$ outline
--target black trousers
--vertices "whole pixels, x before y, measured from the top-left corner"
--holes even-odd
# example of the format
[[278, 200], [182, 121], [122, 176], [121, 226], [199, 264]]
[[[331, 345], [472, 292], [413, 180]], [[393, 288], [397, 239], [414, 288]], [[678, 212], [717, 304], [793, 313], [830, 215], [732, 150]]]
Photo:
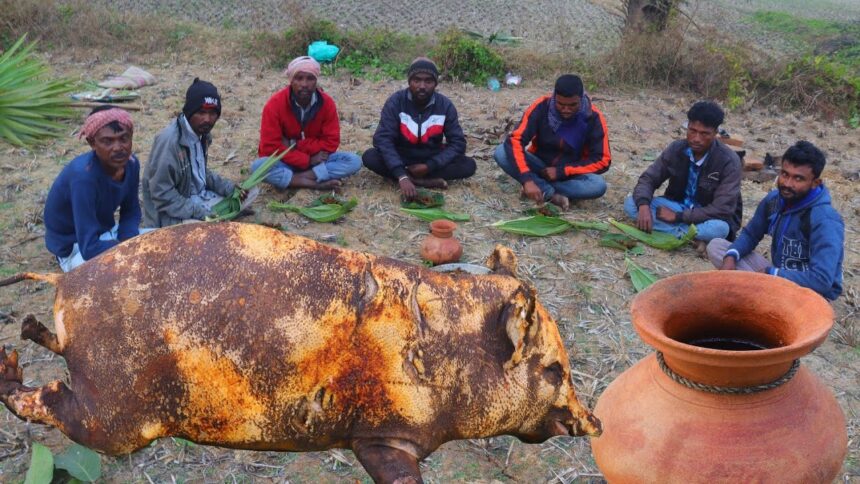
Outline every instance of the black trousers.
[[[453, 159], [449, 164], [427, 173], [426, 178], [441, 178], [446, 180], [463, 179], [472, 176], [476, 170], [476, 164], [473, 158], [461, 155]], [[395, 179], [384, 162], [380, 152], [375, 148], [371, 148], [364, 152], [362, 159], [364, 166], [376, 173], [386, 178]], [[423, 161], [403, 159], [405, 164], [409, 165], [421, 163]]]

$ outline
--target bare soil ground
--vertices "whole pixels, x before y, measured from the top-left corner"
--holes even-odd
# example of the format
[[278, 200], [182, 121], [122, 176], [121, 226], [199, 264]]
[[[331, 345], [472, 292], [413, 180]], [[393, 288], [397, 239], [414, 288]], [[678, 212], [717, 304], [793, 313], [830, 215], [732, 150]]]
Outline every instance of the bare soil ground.
[[[609, 382], [650, 351], [632, 330], [628, 308], [634, 292], [625, 271], [623, 253], [598, 246], [596, 234], [578, 231], [547, 238], [526, 238], [495, 231], [489, 223], [517, 217], [530, 205], [519, 198], [519, 186], [492, 163], [492, 150], [531, 101], [550, 88], [551, 82], [526, 80], [523, 86], [498, 92], [457, 84], [441, 84], [438, 89], [455, 101], [469, 143], [468, 151], [480, 165], [474, 178], [454, 184], [446, 194], [446, 208], [471, 214], [472, 221], [461, 224], [456, 234], [465, 248], [463, 261], [481, 263], [497, 242], [512, 247], [519, 257], [522, 275], [537, 287], [541, 299], [556, 318], [569, 349], [579, 396], [591, 407]], [[846, 222], [845, 293], [834, 304], [837, 322], [827, 341], [804, 361], [835, 393], [848, 419], [849, 450], [840, 479], [846, 481], [860, 479], [860, 336], [856, 315], [860, 298], [860, 255], [858, 241], [860, 154], [857, 132], [839, 121], [830, 123], [769, 110], [728, 113], [726, 128], [744, 137], [756, 153], [780, 153], [797, 139], [810, 139], [828, 152], [830, 162], [823, 175]], [[210, 154], [214, 169], [237, 181], [255, 155], [260, 112], [266, 99], [286, 82], [279, 72], [228, 65], [160, 63], [140, 65], [158, 77], [160, 83], [142, 90], [144, 110], [134, 114], [136, 153], [145, 164], [154, 135], [179, 112], [187, 85], [197, 75], [219, 86], [225, 107]], [[103, 457], [106, 482], [342, 482], [369, 481], [351, 452], [291, 453], [247, 452], [181, 444], [166, 438], [128, 457]], [[316, 224], [294, 215], [269, 212], [265, 203], [289, 197], [303, 205], [318, 195], [308, 191], [280, 194], [266, 188], [256, 206], [257, 212], [243, 221], [279, 225], [286, 231], [330, 243], [419, 263], [418, 245], [428, 230], [427, 224], [400, 212], [395, 187], [364, 169], [348, 181], [343, 194], [359, 198], [359, 206], [339, 224]], [[566, 217], [582, 220], [624, 219], [621, 203], [652, 156], [681, 134], [680, 127], [693, 96], [663, 92], [593, 92], [608, 121], [614, 162], [606, 177], [611, 188], [603, 199], [575, 204]], [[0, 277], [23, 271], [55, 272], [59, 268], [43, 245], [42, 207], [51, 182], [66, 162], [87, 148], [74, 136], [72, 125], [68, 136], [31, 151], [0, 145]], [[447, 443], [421, 465], [427, 482], [561, 482], [601, 480], [585, 439], [557, 438], [541, 445], [526, 445], [508, 436], [490, 439]], [[0, 289], [0, 344], [19, 349], [27, 385], [40, 385], [66, 375], [64, 362], [44, 349], [19, 339], [19, 322], [28, 312], [49, 323], [54, 291], [44, 284], [28, 283]], [[402, 81], [359, 82], [325, 76], [320, 83], [339, 104], [344, 150], [360, 152], [368, 147], [386, 96], [405, 85]], [[59, 452], [71, 443], [56, 430], [20, 421], [3, 408], [0, 412], [0, 482], [21, 482], [28, 466], [30, 443], [39, 441]], [[636, 262], [661, 277], [712, 268], [689, 247], [670, 254], [649, 248]], [[57, 57], [50, 60], [58, 74], [97, 80], [126, 69], [122, 62], [96, 61], [84, 64]], [[772, 185], [744, 181], [743, 191], [747, 217]]]

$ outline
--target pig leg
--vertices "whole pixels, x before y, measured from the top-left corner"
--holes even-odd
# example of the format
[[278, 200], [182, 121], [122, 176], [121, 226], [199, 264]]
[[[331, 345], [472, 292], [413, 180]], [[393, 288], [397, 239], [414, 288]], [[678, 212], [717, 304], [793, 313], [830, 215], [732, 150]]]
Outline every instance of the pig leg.
[[371, 477], [375, 483], [412, 484], [423, 484], [417, 459], [415, 456], [403, 450], [388, 446], [383, 443], [375, 443], [359, 441], [353, 441], [352, 449], [359, 461]]
[[4, 349], [0, 346], [0, 399], [13, 414], [28, 421], [50, 425], [58, 428], [65, 433], [70, 434], [69, 430], [73, 427], [70, 423], [80, 419], [77, 403], [71, 391], [60, 381], [54, 381], [40, 388], [31, 388], [23, 385], [22, 371], [18, 364], [18, 355], [16, 351], [12, 351], [8, 357]]
[[24, 320], [22, 324], [21, 335], [22, 339], [28, 339], [42, 346], [59, 355], [62, 355], [62, 351], [56, 335], [35, 318], [31, 313]]

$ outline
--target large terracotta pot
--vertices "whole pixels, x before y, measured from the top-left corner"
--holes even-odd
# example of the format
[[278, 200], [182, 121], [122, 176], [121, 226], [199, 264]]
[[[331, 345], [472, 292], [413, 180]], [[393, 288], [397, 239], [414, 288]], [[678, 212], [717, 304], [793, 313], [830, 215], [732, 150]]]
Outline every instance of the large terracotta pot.
[[[591, 441], [596, 463], [610, 483], [641, 482], [666, 483], [761, 482], [790, 483], [831, 482], [840, 470], [848, 446], [844, 416], [832, 393], [805, 366], [794, 363], [824, 341], [833, 322], [833, 312], [829, 304], [816, 293], [779, 277], [738, 271], [713, 271], [679, 275], [659, 281], [635, 298], [631, 308], [633, 324], [642, 339], [657, 350], [620, 375], [601, 395], [594, 412], [604, 424], [604, 435]], [[733, 349], [714, 349], [703, 346], [729, 347]], [[741, 350], [758, 346], [766, 349]]]
[[453, 233], [457, 226], [454, 222], [444, 219], [430, 222], [430, 227], [431, 233], [424, 240], [421, 247], [420, 252], [422, 258], [433, 263], [435, 265], [454, 262], [458, 261], [462, 255], [463, 250], [458, 240], [453, 237]]

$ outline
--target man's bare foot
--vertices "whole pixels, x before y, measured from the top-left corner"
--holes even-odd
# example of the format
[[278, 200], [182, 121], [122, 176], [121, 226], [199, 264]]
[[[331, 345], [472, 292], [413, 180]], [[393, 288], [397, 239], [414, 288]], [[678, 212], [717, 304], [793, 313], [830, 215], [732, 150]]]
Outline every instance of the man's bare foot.
[[568, 210], [570, 206], [569, 199], [565, 196], [557, 193], [552, 195], [549, 201], [563, 210]]
[[708, 259], [707, 250], [707, 242], [700, 240], [692, 240], [691, 243], [694, 248], [699, 256], [704, 259]]
[[427, 188], [444, 189], [448, 188], [447, 182], [441, 178], [416, 178], [410, 177], [411, 181], [417, 186]]
[[324, 182], [317, 183], [312, 187], [313, 189], [326, 191], [327, 190], [332, 190], [338, 192], [343, 185], [342, 180], [333, 179], [332, 180], [328, 180]]
[[307, 188], [319, 190], [338, 190], [343, 184], [340, 180], [334, 179], [328, 180], [324, 182], [319, 182], [316, 180], [316, 176], [312, 170], [309, 170], [301, 172], [295, 173], [292, 178], [289, 185], [290, 188]]

